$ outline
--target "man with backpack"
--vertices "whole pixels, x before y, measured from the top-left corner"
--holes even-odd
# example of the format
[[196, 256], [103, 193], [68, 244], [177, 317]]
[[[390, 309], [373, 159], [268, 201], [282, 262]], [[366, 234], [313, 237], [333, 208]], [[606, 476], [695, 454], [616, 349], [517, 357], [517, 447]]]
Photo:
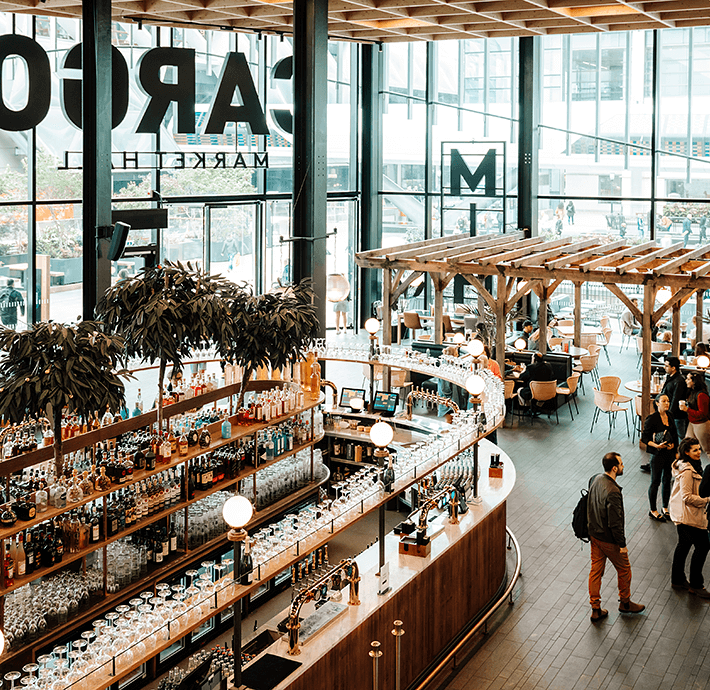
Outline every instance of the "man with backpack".
[[631, 601], [630, 587], [631, 583], [631, 572], [625, 535], [625, 522], [622, 490], [616, 481], [617, 477], [622, 476], [624, 467], [620, 454], [611, 451], [602, 458], [604, 473], [593, 476], [590, 480], [587, 507], [588, 532], [591, 543], [591, 568], [589, 578], [590, 603], [592, 608], [591, 621], [596, 622], [608, 616], [608, 611], [601, 608], [600, 589], [607, 559], [611, 562], [617, 572], [619, 593], [619, 611], [623, 613], [638, 613], [644, 610], [644, 606]]

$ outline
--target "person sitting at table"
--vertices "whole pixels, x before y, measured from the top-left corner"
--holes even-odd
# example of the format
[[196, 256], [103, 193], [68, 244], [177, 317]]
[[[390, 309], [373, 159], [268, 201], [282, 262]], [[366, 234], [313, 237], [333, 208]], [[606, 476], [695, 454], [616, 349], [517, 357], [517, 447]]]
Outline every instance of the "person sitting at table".
[[699, 372], [689, 372], [685, 378], [688, 391], [686, 400], [680, 400], [680, 409], [687, 412], [688, 422], [686, 437], [697, 439], [705, 453], [710, 457], [710, 402], [704, 374]]
[[534, 328], [533, 323], [529, 320], [525, 320], [523, 323], [522, 332], [515, 332], [512, 336], [507, 339], [506, 344], [511, 345], [517, 340], [521, 338], [526, 341], [526, 346], [525, 350], [530, 348], [527, 346], [529, 339], [533, 333]]
[[532, 399], [532, 392], [530, 386], [530, 381], [552, 381], [556, 380], [553, 370], [549, 363], [545, 360], [543, 354], [536, 352], [533, 356], [532, 362], [519, 376], [519, 380], [524, 384], [518, 391], [518, 398], [521, 405], [529, 406]]
[[[651, 455], [651, 482], [648, 493], [650, 508], [649, 517], [662, 522], [666, 519], [670, 520], [668, 509], [671, 491], [672, 464], [675, 459], [678, 442], [675, 425], [668, 412], [670, 405], [670, 398], [666, 395], [660, 395], [656, 400], [657, 410], [646, 418], [641, 440], [646, 445], [646, 449]], [[659, 486], [663, 488], [661, 494], [663, 514], [659, 513], [657, 509], [657, 498]]]
[[701, 341], [696, 344], [691, 363], [695, 366], [697, 358], [702, 355], [710, 357], [710, 352], [707, 345]]
[[[627, 308], [622, 314], [621, 319], [621, 325], [623, 334], [629, 336], [635, 336], [639, 334], [641, 330], [641, 326], [637, 321], [631, 310]], [[638, 308], [638, 299], [635, 298], [630, 301]]]
[[670, 402], [670, 407], [669, 412], [675, 423], [678, 439], [685, 438], [688, 421], [687, 413], [679, 407], [679, 401], [687, 399], [687, 387], [686, 382], [680, 370], [680, 361], [678, 357], [672, 356], [667, 358], [664, 364], [664, 368], [666, 373], [666, 380], [661, 391], [661, 395], [668, 395]]
[[482, 355], [478, 358], [479, 363], [485, 368], [489, 369], [493, 374], [502, 380], [503, 378], [501, 373], [500, 368], [496, 360], [491, 357], [491, 353], [490, 349], [488, 345], [484, 344], [484, 351]]

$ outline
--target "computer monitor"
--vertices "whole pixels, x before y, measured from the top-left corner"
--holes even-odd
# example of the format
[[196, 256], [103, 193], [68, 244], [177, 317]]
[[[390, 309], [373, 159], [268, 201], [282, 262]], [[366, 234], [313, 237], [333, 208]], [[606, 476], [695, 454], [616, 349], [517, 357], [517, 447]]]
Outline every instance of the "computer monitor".
[[373, 405], [373, 412], [378, 412], [387, 417], [393, 416], [396, 410], [399, 398], [399, 394], [395, 392], [379, 391], [375, 393]]
[[341, 392], [340, 403], [340, 407], [350, 407], [350, 400], [353, 398], [358, 398], [365, 399], [365, 389], [359, 388], [343, 388]]

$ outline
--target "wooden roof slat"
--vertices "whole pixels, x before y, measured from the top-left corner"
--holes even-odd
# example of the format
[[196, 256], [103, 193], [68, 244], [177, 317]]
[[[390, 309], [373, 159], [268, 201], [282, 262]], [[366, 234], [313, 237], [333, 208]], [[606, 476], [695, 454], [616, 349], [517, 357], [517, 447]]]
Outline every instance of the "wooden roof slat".
[[618, 248], [626, 244], [625, 240], [620, 240], [607, 244], [598, 245], [582, 251], [545, 262], [545, 267], [549, 270], [562, 267], [600, 253]]
[[[483, 249], [478, 249], [458, 256], [448, 262], [452, 264], [460, 264], [482, 258], [490, 254], [490, 248], [485, 248]], [[513, 246], [518, 248], [525, 247], [541, 242], [539, 238], [527, 238], [529, 239], [519, 240], [512, 242], [508, 242], [504, 245], [500, 244], [496, 245], [496, 249], [508, 250], [508, 247]]]
[[690, 271], [690, 274], [694, 280], [703, 276], [710, 271], [710, 261], [707, 261], [705, 264]]
[[682, 248], [682, 243], [676, 243], [668, 247], [662, 247], [643, 256], [623, 263], [617, 266], [615, 270], [620, 275], [632, 269], [642, 269], [644, 265], [645, 265], [651, 261], [668, 255]]
[[[416, 257], [420, 260], [435, 260], [440, 258], [444, 258], [448, 261], [457, 260], [457, 251], [463, 254], [470, 253], [471, 241], [478, 238], [467, 236], [453, 245], [449, 243], [444, 247], [430, 253], [421, 253]], [[479, 247], [484, 243], [486, 247], [495, 246], [503, 241], [506, 245], [515, 240], [503, 240], [498, 236], [486, 242], [477, 242], [474, 246]]]
[[657, 276], [664, 274], [667, 274], [679, 268], [684, 264], [693, 259], [701, 257], [705, 254], [710, 253], [710, 245], [704, 245], [704, 246], [697, 248], [686, 253], [682, 256], [674, 259], [654, 268], [652, 272]]
[[[519, 243], [515, 244], [516, 248], [497, 254], [490, 254], [479, 259], [479, 263], [485, 266], [492, 264], [501, 264], [529, 253], [533, 249], [545, 247], [560, 246], [564, 241], [560, 240], [544, 243], [541, 238], [532, 238], [530, 243], [521, 247]], [[531, 242], [535, 239], [539, 240], [536, 242]]]
[[[547, 258], [559, 255], [563, 252], [556, 248], [552, 248], [541, 253], [535, 253], [529, 256], [514, 260], [510, 263], [515, 267], [541, 265]], [[594, 239], [589, 239], [579, 242], [573, 242], [568, 238], [568, 244], [563, 248], [568, 250], [572, 253], [590, 246], [598, 244], [598, 240]]]
[[585, 273], [597, 268], [624, 258], [626, 256], [633, 256], [643, 251], [657, 247], [657, 245], [654, 241], [650, 241], [636, 246], [629, 246], [612, 253], [604, 255], [602, 257], [580, 264], [578, 268]]

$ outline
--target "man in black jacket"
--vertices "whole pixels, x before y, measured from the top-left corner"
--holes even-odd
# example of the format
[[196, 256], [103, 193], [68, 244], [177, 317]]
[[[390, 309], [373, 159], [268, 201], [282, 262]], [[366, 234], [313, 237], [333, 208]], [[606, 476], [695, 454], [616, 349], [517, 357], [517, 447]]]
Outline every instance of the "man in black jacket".
[[617, 571], [619, 594], [619, 611], [623, 613], [638, 613], [644, 610], [644, 606], [630, 601], [631, 572], [625, 535], [625, 519], [621, 486], [616, 483], [616, 478], [623, 475], [623, 462], [619, 453], [612, 452], [606, 454], [601, 461], [605, 472], [590, 478], [587, 510], [588, 528], [591, 544], [591, 568], [589, 578], [589, 588], [590, 602], [592, 609], [591, 619], [594, 623], [608, 616], [608, 611], [601, 608], [600, 590], [607, 558]]
[[680, 361], [678, 357], [673, 356], [666, 358], [664, 366], [667, 377], [661, 392], [669, 397], [670, 403], [669, 414], [674, 420], [679, 440], [685, 437], [688, 423], [687, 413], [679, 408], [679, 401], [687, 399], [687, 386], [684, 378], [680, 370]]
[[552, 367], [545, 360], [543, 354], [537, 352], [533, 354], [532, 362], [518, 377], [519, 381], [525, 384], [518, 390], [518, 398], [522, 405], [528, 405], [532, 399], [532, 393], [530, 387], [530, 381], [551, 381], [556, 380]]

